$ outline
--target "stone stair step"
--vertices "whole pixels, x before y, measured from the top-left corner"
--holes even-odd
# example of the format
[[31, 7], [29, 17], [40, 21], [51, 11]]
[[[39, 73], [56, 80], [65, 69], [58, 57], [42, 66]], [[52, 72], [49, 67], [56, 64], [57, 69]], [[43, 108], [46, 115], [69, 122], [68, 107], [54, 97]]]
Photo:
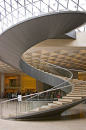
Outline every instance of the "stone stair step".
[[83, 99], [80, 97], [71, 97], [71, 95], [69, 96], [64, 96], [63, 99], [74, 99], [72, 100], [77, 99]]
[[76, 85], [73, 87], [86, 87], [86, 85]]
[[86, 87], [74, 87], [74, 91], [75, 90], [81, 89], [86, 90]]
[[76, 96], [81, 97], [81, 95], [76, 94], [78, 95], [72, 94], [67, 94], [67, 97], [71, 96], [72, 97], [78, 97]]
[[70, 99], [58, 99], [58, 101], [67, 102], [72, 102], [74, 100]]
[[82, 94], [86, 95], [86, 93], [70, 93], [70, 95], [82, 95]]
[[86, 90], [86, 87], [74, 87], [74, 90], [82, 89]]
[[60, 106], [58, 104], [50, 103], [48, 103], [48, 105], [50, 108], [54, 108]]
[[17, 115], [15, 114], [13, 115], [9, 115], [9, 117], [15, 117]]
[[86, 91], [86, 88], [74, 88], [74, 92], [76, 89], [77, 91], [79, 90], [83, 91], [82, 90]]
[[67, 103], [65, 102], [57, 101], [53, 101], [53, 103], [59, 105], [59, 106]]
[[73, 81], [71, 82], [76, 83], [83, 82], [83, 80], [73, 79]]
[[67, 95], [69, 98], [69, 96], [74, 97], [74, 96], [77, 97], [85, 97], [86, 95], [82, 94], [83, 95], [79, 94], [81, 95], [78, 94], [76, 95]]
[[36, 108], [29, 111], [33, 112], [39, 111], [39, 108]]
[[86, 92], [71, 92], [73, 93], [69, 93], [72, 94], [86, 94]]
[[77, 92], [72, 92], [69, 94], [83, 94], [81, 93], [86, 94], [86, 92], [82, 92], [78, 91], [79, 92], [75, 91]]
[[76, 92], [86, 92], [86, 90], [76, 90], [72, 91], [73, 93]]
[[43, 106], [39, 108], [39, 111], [50, 109], [49, 108], [48, 104], [47, 106]]

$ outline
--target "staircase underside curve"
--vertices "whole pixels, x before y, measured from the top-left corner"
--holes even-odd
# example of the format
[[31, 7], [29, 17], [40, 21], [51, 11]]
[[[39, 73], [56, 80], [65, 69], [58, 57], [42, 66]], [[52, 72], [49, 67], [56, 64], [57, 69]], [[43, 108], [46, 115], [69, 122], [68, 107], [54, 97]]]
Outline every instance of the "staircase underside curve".
[[[41, 76], [39, 76], [39, 71], [32, 67], [26, 64], [21, 58], [22, 54], [27, 50], [38, 43], [51, 38], [54, 38], [69, 32], [75, 29], [86, 22], [86, 13], [77, 12], [73, 12], [69, 11], [71, 12], [63, 12], [48, 14], [46, 15], [33, 18], [18, 24], [9, 29], [3, 33], [0, 37], [0, 56], [1, 60], [10, 65], [16, 68], [37, 79], [38, 80], [44, 81], [45, 83], [50, 84], [53, 86], [57, 85], [65, 81], [64, 79], [58, 78], [57, 78], [54, 76], [51, 76], [51, 78], [54, 77], [54, 80], [51, 80], [50, 82], [50, 75], [46, 74], [44, 74], [44, 77], [48, 77], [48, 79], [44, 78], [43, 77], [43, 80]], [[20, 119], [18, 118], [24, 119], [29, 117], [29, 119], [32, 118], [40, 118], [40, 115], [43, 119], [46, 116], [53, 116], [57, 114], [57, 115], [70, 108], [82, 102], [86, 99], [83, 99], [73, 103], [70, 103], [61, 107], [55, 108], [48, 110], [36, 113], [13, 117], [16, 119]], [[35, 70], [36, 72], [38, 71], [38, 76], [36, 75], [35, 74]], [[40, 72], [40, 74], [42, 73], [43, 76], [43, 73], [44, 72]]]
[[10, 65], [16, 68], [17, 69], [21, 70], [20, 66], [19, 62], [20, 64], [21, 55], [27, 50], [38, 43], [39, 43], [45, 40], [52, 38], [57, 37], [61, 35], [69, 32], [73, 30], [86, 22], [86, 14], [85, 12], [81, 12], [75, 11], [77, 12], [71, 11], [67, 11], [69, 12], [56, 12], [51, 14], [47, 14], [45, 15], [32, 18], [25, 21], [23, 21], [16, 25], [10, 28], [4, 32], [0, 35], [0, 60], [1, 60]]
[[47, 119], [61, 115], [61, 113], [71, 108], [72, 107], [73, 107], [85, 101], [86, 99], [86, 98], [81, 100], [80, 100], [73, 103], [68, 103], [70, 104], [62, 106], [55, 108], [53, 108], [49, 110], [45, 110], [40, 112], [36, 112], [31, 114], [27, 114], [14, 117], [10, 117], [7, 119], [23, 119], [27, 120], [25, 119], [32, 120], [38, 120], [36, 119], [40, 120], [43, 119]]

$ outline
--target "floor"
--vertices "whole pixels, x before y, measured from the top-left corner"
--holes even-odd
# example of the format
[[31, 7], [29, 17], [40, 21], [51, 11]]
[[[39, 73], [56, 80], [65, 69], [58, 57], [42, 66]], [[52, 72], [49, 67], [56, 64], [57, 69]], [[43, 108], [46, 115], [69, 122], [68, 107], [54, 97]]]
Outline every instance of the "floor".
[[4, 120], [0, 119], [0, 130], [86, 130], [86, 119], [69, 120], [68, 122], [68, 120], [64, 121], [39, 121], [41, 122], [35, 121], [29, 121], [25, 122], [19, 121], [14, 121]]
[[[77, 119], [72, 118], [71, 120], [71, 118], [67, 118], [58, 120], [50, 121], [18, 121], [6, 120], [0, 119], [0, 130], [86, 130], [86, 119], [83, 115], [82, 117], [83, 114], [79, 114], [79, 117], [78, 115]], [[74, 109], [71, 110], [70, 109], [70, 111], [66, 112], [62, 115], [65, 115], [65, 113], [68, 113], [66, 114], [71, 113], [69, 112], [71, 111], [72, 114], [74, 110], [75, 113]], [[85, 106], [84, 109], [85, 111]], [[0, 101], [2, 101], [1, 99]]]

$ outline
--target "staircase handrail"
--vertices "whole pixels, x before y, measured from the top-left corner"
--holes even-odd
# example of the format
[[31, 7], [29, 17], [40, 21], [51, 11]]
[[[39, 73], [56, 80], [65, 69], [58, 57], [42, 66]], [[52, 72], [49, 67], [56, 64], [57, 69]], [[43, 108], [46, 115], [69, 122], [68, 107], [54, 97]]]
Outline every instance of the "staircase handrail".
[[[35, 96], [33, 95], [37, 96], [38, 94], [38, 96], [44, 93], [57, 90], [60, 88], [50, 88], [52, 89], [48, 89], [48, 90], [36, 93], [27, 95], [26, 96], [22, 96], [22, 98], [24, 98], [31, 97], [29, 99], [29, 101], [32, 97], [30, 96]], [[83, 82], [80, 82], [73, 84], [61, 87], [61, 89], [64, 88], [66, 88], [73, 85], [74, 86], [79, 84], [86, 83], [86, 81], [81, 81]], [[18, 96], [17, 98], [15, 98], [8, 100], [2, 101], [1, 104], [4, 103], [9, 102], [14, 100], [18, 100]]]
[[[48, 64], [47, 65], [46, 65], [39, 64], [40, 65], [47, 67], [47, 66], [48, 65], [50, 65], [48, 67], [52, 67], [53, 65], [53, 68], [57, 68], [63, 70], [64, 70], [70, 74], [70, 77], [67, 77], [67, 74], [66, 77], [67, 78], [69, 78], [62, 83], [54, 87], [59, 87], [59, 86], [64, 84], [70, 81], [73, 77], [73, 73], [67, 69], [56, 65], [50, 63], [42, 60], [38, 58], [31, 55], [27, 52], [27, 51], [23, 53], [21, 57], [23, 61], [27, 63], [28, 64], [25, 60], [24, 56], [26, 56], [23, 54], [26, 54], [30, 56], [28, 57], [35, 58], [35, 60], [39, 60], [37, 61], [42, 62], [46, 64]], [[32, 66], [29, 64], [32, 68], [34, 66]], [[36, 68], [35, 66], [34, 68]], [[61, 74], [60, 76], [62, 76]], [[36, 62], [36, 64], [37, 64], [37, 63]], [[41, 69], [40, 70], [41, 72]], [[65, 91], [64, 90], [64, 92], [65, 92]], [[67, 93], [67, 92], [66, 91], [66, 93]]]
[[[73, 73], [67, 69], [56, 65], [50, 63], [42, 60], [36, 57], [32, 56], [28, 53], [26, 52], [28, 51], [24, 52], [22, 56], [21, 57], [24, 62], [25, 62], [24, 57], [24, 53], [26, 53], [31, 57], [35, 58], [35, 59], [45, 63], [52, 66], [48, 66], [51, 67], [53, 66], [53, 67], [61, 69], [66, 71], [70, 73], [69, 74], [72, 76], [66, 81], [68, 81], [73, 78]], [[31, 66], [30, 63], [29, 65]], [[40, 68], [40, 70], [41, 70], [41, 69]]]

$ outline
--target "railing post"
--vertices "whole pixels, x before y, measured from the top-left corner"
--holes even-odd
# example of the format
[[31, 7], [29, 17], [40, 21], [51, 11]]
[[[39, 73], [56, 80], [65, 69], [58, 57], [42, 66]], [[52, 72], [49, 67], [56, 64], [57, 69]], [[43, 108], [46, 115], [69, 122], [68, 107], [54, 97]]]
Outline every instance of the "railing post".
[[16, 117], [17, 115], [17, 100], [16, 102]]

